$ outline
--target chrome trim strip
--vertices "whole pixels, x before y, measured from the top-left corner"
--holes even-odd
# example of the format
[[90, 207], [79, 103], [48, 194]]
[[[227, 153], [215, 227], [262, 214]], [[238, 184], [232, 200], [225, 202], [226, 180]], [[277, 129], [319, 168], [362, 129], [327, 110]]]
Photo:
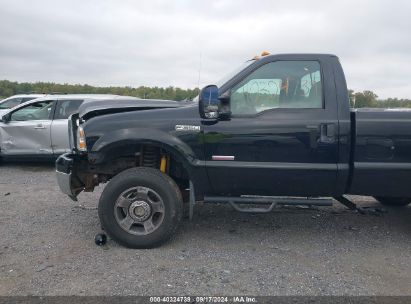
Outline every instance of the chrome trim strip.
[[232, 161], [228, 161], [222, 160], [220, 161], [206, 161], [207, 168], [227, 168], [250, 169], [264, 169], [269, 170], [273, 169], [292, 170], [326, 170], [337, 171], [337, 163], [294, 163], [272, 162], [250, 162]]
[[221, 161], [234, 161], [235, 159], [235, 157], [233, 156], [216, 155], [215, 155], [213, 155], [212, 158], [212, 160]]

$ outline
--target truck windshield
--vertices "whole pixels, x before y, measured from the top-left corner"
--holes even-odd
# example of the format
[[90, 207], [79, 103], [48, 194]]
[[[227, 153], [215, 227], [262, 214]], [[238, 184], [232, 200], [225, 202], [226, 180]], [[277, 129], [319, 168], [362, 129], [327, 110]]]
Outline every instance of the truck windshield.
[[253, 59], [245, 62], [229, 73], [227, 74], [218, 81], [215, 83], [219, 88], [222, 86], [236, 75], [256, 61]]
[[[255, 62], [255, 59], [251, 59], [243, 63], [235, 69], [231, 71], [231, 72], [227, 74], [214, 84], [218, 85], [216, 86], [219, 88], [229, 81], [231, 79], [240, 72]], [[198, 102], [198, 100], [199, 96], [197, 95], [194, 99], [193, 97], [193, 101]]]

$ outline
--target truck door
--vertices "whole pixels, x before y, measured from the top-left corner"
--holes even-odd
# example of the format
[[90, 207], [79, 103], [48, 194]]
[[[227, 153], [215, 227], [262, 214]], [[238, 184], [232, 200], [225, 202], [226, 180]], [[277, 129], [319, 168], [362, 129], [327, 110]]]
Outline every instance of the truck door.
[[1, 149], [3, 155], [52, 155], [50, 133], [51, 116], [53, 104], [53, 100], [34, 102], [11, 113], [10, 120], [6, 123], [1, 123], [0, 130], [1, 128]]
[[83, 100], [78, 99], [74, 99], [66, 100], [58, 100], [52, 123], [51, 130], [51, 138], [53, 154], [58, 155], [65, 153], [70, 151], [69, 143], [68, 118], [70, 115], [78, 111], [79, 106], [82, 104]]
[[206, 168], [215, 195], [288, 195], [302, 196], [331, 195], [335, 192], [337, 173], [337, 141], [338, 123], [335, 97], [325, 92], [335, 92], [332, 71], [325, 75], [322, 71], [327, 71], [319, 60], [281, 60], [262, 64], [234, 84], [225, 93], [229, 95], [229, 104], [232, 114], [229, 120], [220, 120], [213, 124], [204, 125]]

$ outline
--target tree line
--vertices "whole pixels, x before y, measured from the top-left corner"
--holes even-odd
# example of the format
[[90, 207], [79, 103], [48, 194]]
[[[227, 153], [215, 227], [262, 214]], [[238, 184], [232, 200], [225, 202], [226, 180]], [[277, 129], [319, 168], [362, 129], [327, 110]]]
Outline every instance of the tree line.
[[[148, 87], [144, 86], [134, 87], [127, 86], [123, 87], [112, 86], [108, 87], [98, 87], [85, 84], [61, 84], [50, 82], [37, 82], [33, 83], [25, 82], [20, 83], [6, 80], [0, 80], [0, 96], [6, 97], [18, 94], [39, 93], [80, 94], [112, 94], [151, 99], [157, 99], [180, 100], [191, 99], [198, 95], [199, 88], [189, 89], [184, 89], [176, 87]], [[406, 99], [391, 98], [385, 99], [379, 99], [377, 95], [373, 92], [368, 90], [361, 92], [356, 92], [349, 90], [350, 103], [352, 107], [359, 108], [365, 107], [382, 108], [389, 108], [402, 107], [411, 108], [411, 99]]]
[[371, 108], [411, 108], [411, 100], [409, 99], [390, 98], [384, 99], [378, 99], [378, 95], [368, 89], [362, 92], [354, 92], [353, 90], [349, 90], [350, 106], [357, 108], [362, 108], [366, 107]]
[[18, 94], [30, 94], [28, 93], [50, 94], [112, 94], [137, 97], [141, 98], [154, 99], [182, 100], [194, 98], [199, 92], [198, 88], [190, 89], [184, 89], [176, 87], [145, 87], [147, 86], [131, 87], [127, 86], [123, 87], [109, 86], [111, 87], [98, 87], [85, 84], [61, 84], [50, 82], [37, 82], [33, 83], [23, 82], [22, 83], [5, 80], [0, 80], [0, 96], [6, 97]]

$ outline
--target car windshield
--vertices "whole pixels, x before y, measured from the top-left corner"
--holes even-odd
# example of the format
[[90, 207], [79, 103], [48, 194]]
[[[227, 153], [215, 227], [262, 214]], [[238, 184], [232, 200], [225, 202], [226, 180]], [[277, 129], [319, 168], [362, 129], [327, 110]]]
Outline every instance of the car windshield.
[[20, 104], [21, 98], [14, 98], [12, 99], [6, 100], [0, 103], [0, 109], [8, 109], [13, 107], [19, 104]]
[[4, 100], [0, 101], [0, 109], [10, 109], [20, 104], [34, 99], [38, 97], [35, 96], [30, 96], [32, 97], [17, 97]]
[[[240, 72], [256, 61], [253, 59], [251, 60], [249, 60], [243, 63], [235, 69], [231, 71], [231, 72], [227, 74], [214, 84], [218, 85], [216, 86], [219, 88], [229, 81], [231, 79]], [[193, 101], [198, 102], [199, 96], [197, 95], [193, 100]]]

